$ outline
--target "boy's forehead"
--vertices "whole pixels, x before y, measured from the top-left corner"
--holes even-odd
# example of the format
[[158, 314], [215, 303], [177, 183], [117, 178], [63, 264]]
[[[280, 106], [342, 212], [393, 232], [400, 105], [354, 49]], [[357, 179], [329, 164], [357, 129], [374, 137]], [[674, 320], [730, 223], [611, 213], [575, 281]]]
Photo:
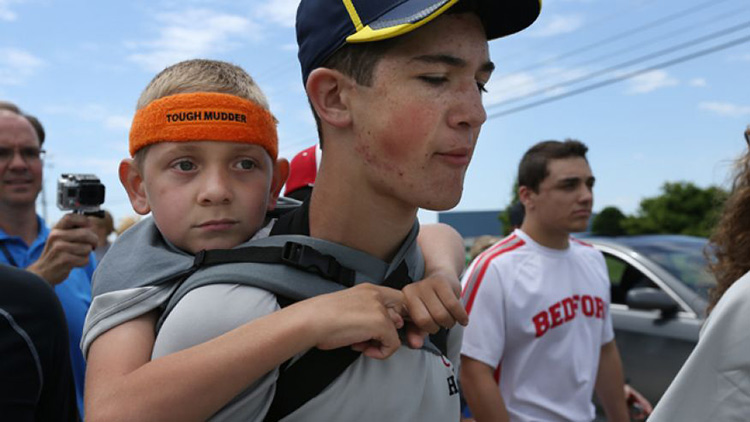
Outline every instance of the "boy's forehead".
[[[431, 23], [399, 38], [393, 49], [389, 50], [384, 54], [395, 53], [416, 60], [431, 61], [433, 57], [445, 56], [445, 58], [456, 57], [459, 61], [470, 49], [480, 52], [483, 62], [489, 61], [489, 48], [482, 24], [477, 16], [471, 13], [440, 16]], [[460, 37], [461, 41], [460, 45], [451, 42]], [[455, 65], [464, 64], [456, 61]]]
[[197, 155], [207, 154], [220, 151], [232, 154], [244, 152], [263, 152], [267, 154], [264, 148], [258, 145], [240, 142], [220, 141], [201, 140], [199, 141], [165, 141], [152, 144], [150, 150], [156, 150], [163, 154], [170, 153], [183, 153]]
[[578, 179], [587, 179], [592, 177], [592, 171], [586, 159], [581, 157], [567, 157], [569, 158], [553, 159], [549, 160], [547, 164], [547, 176], [544, 180], [548, 180], [554, 183], [564, 180], [573, 178]]

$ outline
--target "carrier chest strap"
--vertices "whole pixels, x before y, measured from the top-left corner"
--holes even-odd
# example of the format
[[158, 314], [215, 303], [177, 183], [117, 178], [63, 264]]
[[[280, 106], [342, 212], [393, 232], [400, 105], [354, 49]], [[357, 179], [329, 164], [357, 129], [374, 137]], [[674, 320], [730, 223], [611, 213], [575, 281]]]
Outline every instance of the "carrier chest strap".
[[239, 263], [246, 262], [287, 265], [307, 272], [314, 273], [325, 279], [332, 281], [345, 287], [351, 287], [355, 284], [356, 272], [340, 264], [335, 257], [320, 252], [310, 246], [288, 240], [283, 246], [277, 247], [270, 246], [266, 247], [248, 247], [232, 249], [203, 250], [196, 254], [193, 266], [196, 269], [209, 266], [232, 263]]
[[[276, 422], [290, 414], [318, 395], [341, 375], [361, 354], [347, 347], [330, 350], [311, 349], [292, 364], [286, 363], [280, 367], [274, 397], [264, 422]], [[405, 261], [402, 261], [396, 269], [382, 282], [384, 286], [400, 289], [412, 282], [408, 272], [408, 268]]]

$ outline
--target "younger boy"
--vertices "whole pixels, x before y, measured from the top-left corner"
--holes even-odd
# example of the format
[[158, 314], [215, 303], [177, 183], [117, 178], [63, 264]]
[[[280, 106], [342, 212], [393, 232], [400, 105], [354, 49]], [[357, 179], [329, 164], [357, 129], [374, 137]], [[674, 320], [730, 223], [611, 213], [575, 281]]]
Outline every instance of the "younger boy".
[[[226, 63], [204, 60], [191, 60], [171, 66], [155, 77], [142, 94], [130, 136], [131, 159], [122, 160], [120, 176], [134, 209], [141, 214], [152, 213], [153, 217], [124, 233], [107, 253], [95, 280], [95, 301], [88, 319], [83, 346], [89, 353], [89, 385], [86, 402], [89, 420], [146, 419], [207, 419], [262, 375], [261, 384], [272, 386], [272, 369], [296, 354], [313, 347], [328, 349], [354, 344], [368, 356], [385, 359], [401, 344], [395, 330], [403, 324], [404, 293], [382, 287], [362, 285], [337, 294], [325, 295], [278, 310], [274, 295], [256, 288], [258, 302], [244, 302], [237, 307], [251, 311], [241, 319], [226, 318], [234, 311], [229, 304], [223, 313], [196, 313], [195, 319], [213, 324], [210, 330], [198, 323], [167, 339], [172, 350], [164, 350], [163, 339], [155, 337], [154, 328], [162, 306], [174, 291], [174, 285], [144, 284], [145, 279], [156, 280], [192, 264], [193, 254], [205, 249], [228, 249], [268, 234], [271, 226], [265, 223], [266, 212], [272, 210], [288, 172], [287, 160], [277, 160], [276, 124], [259, 89], [242, 69]], [[268, 407], [265, 401], [255, 408], [236, 401], [214, 417], [262, 417]], [[238, 286], [223, 283], [220, 287], [229, 300]], [[450, 286], [440, 274], [429, 285]], [[184, 306], [181, 300], [175, 308], [177, 314]], [[419, 300], [421, 291], [410, 296]], [[454, 277], [459, 265], [452, 265]], [[187, 305], [195, 304], [186, 296]]]

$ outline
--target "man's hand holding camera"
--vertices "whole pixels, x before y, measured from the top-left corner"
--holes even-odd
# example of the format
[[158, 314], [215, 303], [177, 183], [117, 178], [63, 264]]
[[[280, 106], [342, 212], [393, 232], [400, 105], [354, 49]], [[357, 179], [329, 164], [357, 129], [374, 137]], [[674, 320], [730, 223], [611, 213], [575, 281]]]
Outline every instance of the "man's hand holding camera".
[[99, 240], [91, 225], [87, 215], [104, 216], [99, 207], [104, 202], [105, 188], [97, 177], [91, 174], [62, 174], [58, 181], [57, 204], [59, 209], [73, 212], [64, 216], [51, 230], [40, 258], [27, 269], [45, 279], [52, 285], [58, 284], [65, 280], [73, 268], [87, 266], [90, 254], [96, 247]]
[[88, 219], [85, 215], [72, 213], [64, 216], [51, 230], [41, 256], [27, 269], [43, 278], [53, 285], [57, 284], [65, 280], [73, 268], [87, 266], [90, 254], [97, 245], [97, 237], [92, 228]]

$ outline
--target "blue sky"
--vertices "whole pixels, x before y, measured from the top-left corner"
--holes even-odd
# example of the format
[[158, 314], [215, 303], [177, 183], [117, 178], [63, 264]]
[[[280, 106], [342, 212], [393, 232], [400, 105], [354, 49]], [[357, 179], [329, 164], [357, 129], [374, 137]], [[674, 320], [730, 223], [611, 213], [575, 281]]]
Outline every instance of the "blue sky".
[[[500, 209], [509, 203], [516, 166], [524, 150], [539, 140], [573, 138], [583, 140], [590, 148], [589, 158], [596, 177], [595, 211], [612, 204], [631, 214], [642, 198], [656, 195], [665, 181], [691, 181], [700, 186], [727, 185], [732, 160], [747, 148], [741, 134], [750, 121], [750, 0], [545, 0], [541, 17], [528, 31], [490, 43], [492, 60], [498, 65], [484, 100], [491, 118], [485, 124], [467, 176], [463, 198], [456, 211]], [[0, 99], [13, 101], [42, 120], [47, 130], [45, 179], [48, 217], [52, 222], [61, 216], [55, 205], [56, 178], [62, 173], [96, 173], [108, 187], [106, 206], [118, 220], [133, 213], [116, 176], [117, 163], [127, 155], [127, 136], [137, 97], [151, 78], [164, 67], [182, 59], [202, 57], [229, 61], [244, 67], [262, 86], [280, 123], [280, 154], [288, 158], [316, 141], [314, 123], [305, 98], [298, 67], [293, 23], [298, 0], [250, 1], [159, 0], [109, 1], [0, 0]], [[513, 107], [565, 97], [507, 115], [499, 115]], [[599, 82], [605, 86], [572, 95]], [[424, 212], [420, 218], [431, 222], [435, 214]], [[686, 61], [664, 68], [660, 63]]]

